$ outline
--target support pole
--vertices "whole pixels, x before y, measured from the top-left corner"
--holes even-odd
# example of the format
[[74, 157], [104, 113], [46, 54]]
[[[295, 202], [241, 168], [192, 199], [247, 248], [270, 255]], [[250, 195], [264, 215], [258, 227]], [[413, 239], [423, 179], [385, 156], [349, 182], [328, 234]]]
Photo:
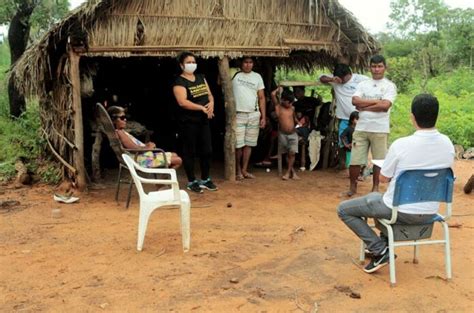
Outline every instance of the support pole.
[[73, 51], [72, 47], [69, 47], [69, 61], [70, 63], [69, 74], [72, 87], [72, 105], [74, 117], [74, 125], [75, 143], [76, 149], [73, 150], [74, 156], [74, 164], [77, 171], [76, 180], [77, 188], [81, 191], [85, 190], [87, 184], [86, 179], [86, 174], [84, 162], [84, 147], [83, 122], [80, 83], [80, 72], [79, 67], [80, 55], [79, 55]]
[[333, 139], [333, 135], [337, 136], [335, 142], [336, 146], [332, 152], [336, 153], [336, 152], [338, 148], [338, 133], [336, 129], [335, 128], [336, 121], [335, 110], [335, 100], [334, 91], [331, 92], [333, 96], [330, 108], [330, 112], [331, 120], [329, 124], [329, 128], [327, 133], [326, 140], [323, 150], [323, 164], [322, 168], [325, 169], [329, 167], [330, 165], [330, 159], [332, 160], [334, 156], [335, 155], [330, 155], [331, 153], [331, 140]]
[[225, 56], [218, 62], [220, 78], [224, 94], [225, 102], [226, 124], [226, 129], [224, 142], [225, 172], [225, 180], [235, 181], [235, 172], [236, 168], [235, 159], [235, 148], [236, 136], [235, 132], [236, 126], [236, 119], [235, 121], [236, 110], [229, 67], [229, 60], [227, 56]]

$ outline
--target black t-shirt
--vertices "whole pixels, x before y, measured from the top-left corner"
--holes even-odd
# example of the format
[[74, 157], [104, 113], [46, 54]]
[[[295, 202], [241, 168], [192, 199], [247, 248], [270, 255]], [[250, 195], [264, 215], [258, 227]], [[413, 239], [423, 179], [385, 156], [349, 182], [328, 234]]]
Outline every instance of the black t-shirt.
[[[195, 82], [191, 81], [181, 76], [178, 76], [175, 81], [174, 86], [182, 86], [186, 89], [187, 95], [187, 100], [188, 100], [196, 104], [204, 106], [209, 102], [209, 96], [207, 88], [205, 81], [204, 76], [199, 74], [195, 74]], [[201, 111], [190, 110], [180, 107], [179, 113], [180, 121], [193, 121], [198, 122], [203, 121], [207, 121], [207, 116]]]
[[[340, 137], [341, 137], [341, 141], [344, 143], [352, 143], [352, 140], [354, 129], [352, 126], [348, 126], [342, 133]], [[347, 150], [351, 150], [345, 147], [343, 147]]]

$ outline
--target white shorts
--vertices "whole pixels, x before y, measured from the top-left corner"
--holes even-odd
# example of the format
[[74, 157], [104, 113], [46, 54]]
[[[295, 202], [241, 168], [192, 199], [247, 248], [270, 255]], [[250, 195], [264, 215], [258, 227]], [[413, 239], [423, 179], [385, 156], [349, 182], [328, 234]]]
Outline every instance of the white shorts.
[[259, 131], [260, 119], [260, 114], [259, 110], [254, 112], [236, 112], [236, 148], [241, 148], [245, 146], [256, 147], [257, 143]]

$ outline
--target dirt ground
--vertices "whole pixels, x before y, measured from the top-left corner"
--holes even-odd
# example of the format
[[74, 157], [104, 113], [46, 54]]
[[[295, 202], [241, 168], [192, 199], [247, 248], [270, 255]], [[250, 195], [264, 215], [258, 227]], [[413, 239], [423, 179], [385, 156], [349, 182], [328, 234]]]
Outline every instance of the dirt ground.
[[[55, 189], [47, 186], [38, 186], [16, 189], [12, 185], [0, 186], [0, 200], [18, 200], [19, 204], [0, 211], [0, 311], [51, 312], [139, 312], [237, 312], [374, 312], [378, 311], [409, 312], [474, 312], [474, 306], [474, 238], [474, 194], [464, 195], [462, 186], [474, 171], [474, 161], [456, 161], [456, 176], [453, 223], [463, 226], [450, 228], [452, 248], [453, 281], [445, 281], [443, 246], [421, 246], [419, 265], [411, 262], [412, 248], [397, 248], [397, 287], [390, 288], [388, 266], [373, 275], [364, 273], [357, 261], [359, 242], [337, 217], [335, 209], [340, 199], [337, 195], [348, 186], [348, 178], [331, 170], [301, 173], [302, 181], [281, 181], [273, 169], [269, 174], [262, 169], [254, 169], [257, 179], [234, 183], [215, 179], [220, 188], [218, 192], [192, 195], [192, 234], [191, 251], [182, 253], [178, 209], [158, 210], [153, 214], [148, 227], [143, 252], [136, 252], [138, 213], [137, 194], [133, 194], [131, 208], [124, 210], [125, 188], [122, 189], [120, 203], [114, 201], [113, 178], [101, 189], [94, 189], [80, 195], [80, 202], [75, 204], [58, 204], [51, 199]], [[368, 192], [372, 182], [368, 181], [359, 184], [359, 194]], [[59, 207], [64, 215], [60, 218], [51, 218], [51, 210]], [[440, 227], [436, 226], [434, 236], [440, 236]]]

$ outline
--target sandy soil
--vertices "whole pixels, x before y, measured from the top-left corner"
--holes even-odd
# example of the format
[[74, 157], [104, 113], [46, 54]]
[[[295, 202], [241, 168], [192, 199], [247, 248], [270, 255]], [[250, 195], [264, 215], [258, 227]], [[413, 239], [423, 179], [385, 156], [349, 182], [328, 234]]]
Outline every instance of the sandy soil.
[[[418, 312], [472, 312], [474, 308], [473, 259], [474, 229], [473, 196], [462, 194], [463, 184], [474, 171], [474, 162], [458, 161], [456, 165], [454, 216], [451, 221], [463, 226], [450, 228], [454, 279], [449, 282], [445, 281], [443, 246], [421, 246], [419, 265], [411, 262], [412, 248], [397, 249], [397, 286], [390, 289], [388, 266], [371, 276], [363, 272], [357, 262], [359, 242], [336, 216], [335, 208], [339, 201], [338, 194], [347, 187], [348, 181], [342, 174], [331, 171], [303, 172], [301, 181], [281, 181], [274, 170], [268, 173], [261, 169], [253, 171], [258, 179], [232, 183], [216, 179], [221, 191], [192, 196], [192, 244], [189, 253], [182, 252], [177, 209], [158, 210], [151, 218], [142, 252], [136, 252], [138, 210], [136, 193], [129, 210], [124, 210], [125, 188], [121, 193], [120, 203], [113, 200], [113, 180], [104, 189], [96, 189], [80, 195], [80, 203], [65, 205], [52, 201], [53, 188], [46, 186], [15, 189], [12, 185], [0, 186], [0, 200], [18, 200], [21, 204], [0, 211], [0, 311], [92, 312], [96, 311], [125, 312], [175, 311], [180, 312], [316, 312], [373, 312], [377, 311]], [[56, 219], [51, 217], [52, 208], [61, 208], [64, 217]], [[360, 193], [368, 192], [371, 182], [360, 183]], [[440, 229], [437, 225], [434, 236], [440, 236]]]

